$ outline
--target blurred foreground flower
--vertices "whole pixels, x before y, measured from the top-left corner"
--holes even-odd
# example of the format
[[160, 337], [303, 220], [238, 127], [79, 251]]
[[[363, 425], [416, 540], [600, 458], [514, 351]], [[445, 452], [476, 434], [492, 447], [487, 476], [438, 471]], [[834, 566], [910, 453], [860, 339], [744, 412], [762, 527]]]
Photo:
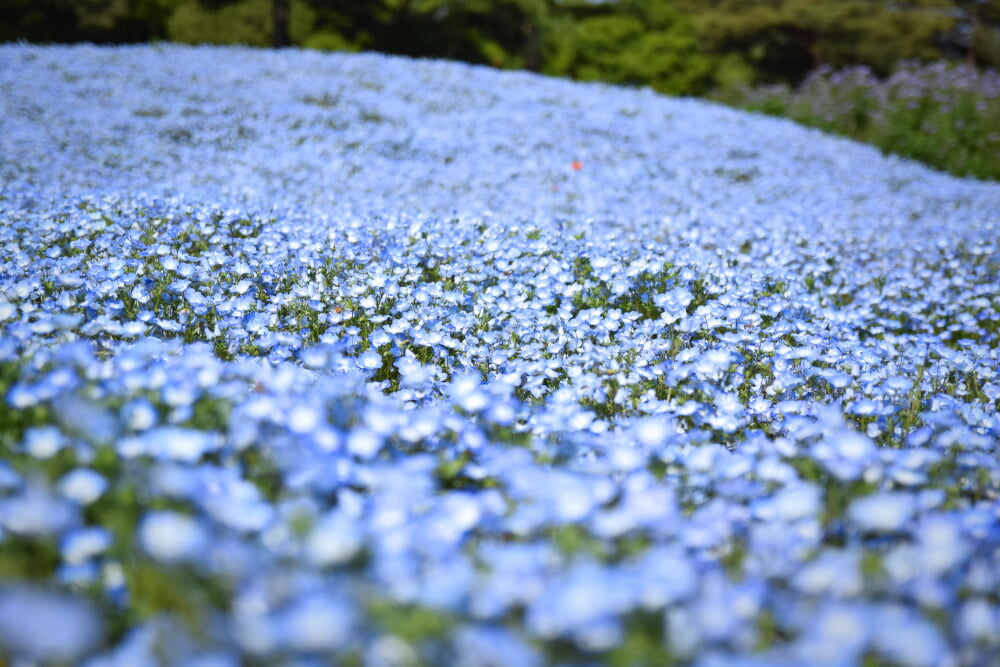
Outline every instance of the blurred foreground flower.
[[33, 587], [20, 586], [0, 589], [0, 646], [14, 658], [32, 663], [43, 662], [67, 663], [75, 661], [97, 646], [102, 639], [103, 628], [96, 610], [88, 603], [78, 598]]

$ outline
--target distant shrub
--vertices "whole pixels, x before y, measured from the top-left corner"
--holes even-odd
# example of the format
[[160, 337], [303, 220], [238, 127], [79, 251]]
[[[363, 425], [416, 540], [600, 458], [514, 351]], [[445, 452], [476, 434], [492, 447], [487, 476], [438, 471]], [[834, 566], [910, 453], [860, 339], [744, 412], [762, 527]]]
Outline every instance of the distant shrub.
[[1000, 181], [1000, 74], [992, 70], [981, 70], [939, 62], [928, 66], [906, 61], [887, 79], [879, 79], [865, 66], [836, 70], [826, 67], [817, 68], [796, 90], [783, 85], [731, 91], [717, 95], [718, 100], [746, 109], [790, 118], [802, 123], [873, 144], [887, 152], [911, 158], [957, 175]]
[[[212, 43], [217, 44], [239, 44], [264, 47], [272, 44], [272, 6], [270, 0], [250, 0], [238, 3], [221, 4], [217, 7], [203, 4], [195, 0], [186, 0], [178, 3], [166, 23], [166, 30], [169, 41], [192, 44]], [[291, 0], [291, 37], [295, 43], [300, 43], [312, 34], [315, 13], [309, 4], [301, 0]]]
[[713, 62], [712, 57], [702, 53], [691, 18], [675, 9], [672, 3], [660, 0], [624, 1], [618, 3], [603, 5], [586, 4], [583, 8], [570, 9], [563, 25], [552, 23], [548, 26], [543, 71], [549, 74], [567, 76], [582, 80], [598, 80], [627, 85], [647, 85], [658, 91], [670, 94], [704, 93], [710, 79]]

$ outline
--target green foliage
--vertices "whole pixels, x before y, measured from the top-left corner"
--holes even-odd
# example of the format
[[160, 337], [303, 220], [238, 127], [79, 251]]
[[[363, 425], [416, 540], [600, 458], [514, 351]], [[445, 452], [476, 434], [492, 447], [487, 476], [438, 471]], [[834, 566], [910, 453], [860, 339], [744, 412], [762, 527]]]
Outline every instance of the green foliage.
[[39, 539], [14, 536], [5, 539], [0, 545], [0, 580], [9, 581], [17, 579], [43, 581], [51, 577], [60, 564], [60, 557], [57, 545], [52, 538]]
[[329, 30], [321, 30], [308, 35], [305, 39], [302, 44], [305, 48], [328, 51], [342, 51], [355, 52], [361, 50], [361, 45], [348, 41], [345, 37], [337, 32]]
[[[227, 44], [241, 44], [264, 47], [272, 45], [272, 0], [246, 0], [234, 3], [222, 3], [214, 7], [200, 0], [181, 0], [166, 22], [166, 34], [171, 41], [195, 44], [204, 43]], [[291, 19], [289, 29], [293, 43], [301, 43], [312, 34], [315, 20], [315, 13], [305, 0], [292, 0], [290, 10]]]
[[61, 42], [90, 41], [100, 43], [120, 43], [139, 42], [162, 38], [165, 34], [164, 26], [176, 3], [172, 0], [0, 0], [0, 42], [24, 39], [35, 42]]
[[890, 4], [875, 4], [854, 0], [815, 8], [810, 12], [800, 10], [807, 24], [814, 27], [819, 36], [814, 47], [817, 61], [836, 67], [865, 63], [884, 76], [890, 73], [898, 61], [911, 59], [930, 60], [942, 56], [934, 37], [952, 28], [956, 20], [946, 12], [946, 3], [929, 1], [912, 3], [913, 6], [903, 11]]
[[714, 77], [717, 84], [730, 77], [729, 73], [739, 61], [750, 67], [754, 73], [753, 82], [801, 79], [815, 64], [811, 50], [814, 37], [806, 26], [795, 21], [785, 4], [743, 1], [709, 2], [691, 2], [681, 0], [680, 6], [692, 14], [698, 39], [705, 51], [721, 56], [717, 62], [718, 67], [726, 66], [723, 75]]
[[550, 3], [545, 0], [427, 0], [399, 3], [384, 0], [374, 5], [390, 5], [377, 14], [369, 29], [380, 45], [377, 49], [414, 56], [443, 57], [510, 69], [540, 70], [544, 59], [543, 51], [545, 35], [552, 17]]
[[547, 33], [545, 73], [567, 76], [585, 80], [600, 80], [629, 85], [648, 85], [662, 92], [677, 94], [704, 91], [712, 66], [711, 60], [700, 52], [693, 24], [689, 18], [677, 11], [670, 0], [626, 1], [600, 7], [598, 11], [589, 4], [570, 9], [569, 20], [565, 20], [558, 31]]
[[414, 642], [443, 641], [449, 630], [455, 626], [455, 620], [445, 613], [422, 607], [395, 604], [382, 599], [373, 599], [370, 603], [369, 612], [377, 624], [386, 632], [407, 641]]
[[754, 70], [753, 83], [799, 83], [811, 71], [822, 64], [838, 67], [866, 64], [882, 75], [888, 75], [899, 61], [910, 59], [933, 60], [947, 55], [942, 49], [944, 35], [957, 28], [963, 15], [951, 0], [920, 0], [906, 3], [876, 2], [869, 0], [784, 0], [780, 2], [761, 2], [754, 0], [679, 0], [679, 5], [694, 16], [699, 38], [707, 50], [720, 56], [715, 82], [720, 85], [731, 82], [735, 59], [740, 58]]
[[958, 57], [965, 56], [969, 61], [995, 69], [1000, 69], [1000, 0], [956, 0], [956, 4], [964, 17], [957, 27], [944, 36], [944, 45], [949, 54]]
[[886, 0], [621, 0], [601, 3], [581, 0], [266, 0], [0, 0], [0, 40], [128, 42], [162, 38], [189, 43], [271, 45], [278, 7], [288, 6], [290, 43], [311, 48], [353, 51], [367, 49], [420, 57], [442, 57], [506, 68], [521, 68], [580, 79], [649, 86], [671, 94], [700, 94], [713, 87], [774, 83], [797, 84], [819, 65], [842, 67], [864, 63], [885, 76], [903, 59], [966, 58], [987, 66], [1000, 67], [1000, 0], [915, 0], [901, 4]]

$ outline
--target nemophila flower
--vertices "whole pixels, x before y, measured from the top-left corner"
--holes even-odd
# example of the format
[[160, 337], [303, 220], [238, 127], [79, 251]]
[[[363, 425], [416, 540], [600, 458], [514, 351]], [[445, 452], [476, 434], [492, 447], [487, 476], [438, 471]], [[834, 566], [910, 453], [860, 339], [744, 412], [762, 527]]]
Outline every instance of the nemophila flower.
[[368, 350], [359, 356], [357, 360], [358, 367], [365, 370], [372, 371], [381, 367], [383, 362], [381, 357], [375, 350]]
[[114, 441], [120, 430], [120, 424], [111, 411], [95, 401], [90, 400], [76, 395], [62, 395], [55, 400], [53, 406], [56, 412], [56, 418], [64, 429], [90, 443], [97, 445], [107, 444]]
[[533, 667], [543, 664], [543, 659], [539, 652], [525, 640], [506, 628], [499, 626], [465, 626], [458, 630], [452, 641], [454, 647], [456, 667], [487, 667], [492, 664], [498, 667]]
[[812, 448], [812, 453], [834, 476], [843, 481], [848, 481], [861, 477], [869, 467], [877, 461], [877, 449], [873, 441], [866, 436], [856, 432], [847, 430], [843, 430], [834, 433], [817, 442]]
[[0, 500], [0, 526], [14, 534], [35, 537], [54, 536], [75, 525], [79, 519], [76, 505], [53, 494], [44, 483], [37, 480], [29, 480], [27, 484], [19, 493]]
[[146, 430], [152, 427], [157, 423], [159, 416], [156, 408], [150, 400], [143, 398], [138, 398], [123, 406], [122, 411], [122, 418], [127, 428], [136, 431], [141, 431]]
[[863, 531], [880, 532], [893, 532], [902, 530], [907, 527], [914, 516], [916, 509], [916, 504], [912, 493], [901, 492], [880, 492], [858, 498], [852, 501], [848, 511], [848, 515], [852, 522]]
[[948, 648], [937, 627], [914, 611], [898, 606], [886, 605], [874, 609], [872, 616], [873, 644], [879, 654], [888, 659], [903, 665], [914, 666], [940, 664], [950, 657]]
[[787, 484], [769, 496], [757, 500], [752, 506], [752, 510], [755, 517], [762, 520], [775, 520], [789, 522], [816, 517], [821, 508], [822, 492], [816, 485], [801, 482]]
[[455, 551], [451, 545], [432, 541], [418, 542], [420, 554], [426, 559], [420, 574], [420, 589], [414, 598], [414, 602], [429, 609], [453, 611], [460, 609], [467, 596], [467, 592], [474, 578], [474, 567], [466, 556]]
[[791, 578], [791, 584], [800, 591], [814, 596], [827, 595], [837, 598], [853, 597], [859, 595], [863, 588], [863, 581], [860, 569], [860, 554], [856, 551], [845, 551], [826, 549], [815, 560], [806, 564]]
[[543, 543], [502, 544], [489, 542], [480, 547], [479, 554], [490, 572], [479, 575], [471, 593], [470, 607], [474, 617], [483, 619], [496, 617], [506, 612], [512, 605], [529, 602], [543, 593], [547, 576], [558, 562], [554, 549]]
[[184, 657], [184, 663], [193, 667], [237, 667], [239, 664], [239, 659], [234, 653], [223, 651], [211, 651], [204, 653]]
[[83, 563], [105, 552], [113, 542], [113, 538], [110, 532], [104, 528], [96, 527], [94, 528], [83, 528], [72, 532], [64, 536], [61, 542], [60, 550], [63, 558], [67, 563], [74, 565]]
[[963, 603], [959, 615], [952, 621], [956, 624], [958, 633], [964, 638], [992, 647], [999, 643], [996, 632], [1000, 618], [1000, 612], [995, 605], [988, 602], [982, 598], [972, 598]]
[[98, 646], [104, 637], [103, 624], [90, 603], [83, 599], [35, 587], [19, 586], [6, 586], [0, 590], [0, 643], [8, 654], [16, 659], [34, 662], [67, 662], [78, 661]]
[[66, 439], [58, 428], [52, 426], [36, 427], [26, 430], [23, 447], [28, 454], [38, 459], [45, 459], [50, 458], [59, 452], [66, 445]]
[[743, 522], [745, 511], [740, 508], [731, 506], [724, 501], [717, 499], [704, 504], [691, 516], [680, 536], [682, 542], [690, 548], [698, 550], [707, 550], [725, 548], [739, 524]]
[[666, 632], [671, 646], [676, 646], [681, 655], [693, 655], [704, 645], [732, 643], [735, 647], [751, 639], [751, 635], [739, 631], [760, 605], [759, 593], [752, 584], [732, 586], [724, 582], [718, 573], [714, 572], [703, 577], [700, 595], [693, 604], [682, 607], [671, 607], [666, 614]]
[[489, 403], [489, 397], [481, 388], [481, 383], [478, 374], [466, 373], [453, 378], [450, 387], [450, 395], [456, 405], [469, 412], [476, 412], [486, 407]]
[[293, 602], [277, 616], [276, 620], [278, 637], [281, 644], [293, 650], [309, 653], [320, 651], [329, 651], [343, 648], [354, 638], [355, 611], [348, 601], [331, 596], [317, 594]]
[[435, 540], [448, 545], [457, 544], [467, 532], [475, 528], [483, 516], [483, 510], [475, 496], [459, 493], [450, 493], [442, 498], [435, 508], [429, 513], [424, 522], [424, 529], [429, 540]]
[[312, 432], [321, 424], [324, 419], [321, 409], [316, 405], [302, 404], [297, 404], [290, 409], [287, 416], [288, 429], [294, 433], [303, 434], [307, 434]]
[[617, 577], [587, 562], [580, 562], [532, 604], [528, 611], [527, 626], [534, 634], [550, 638], [565, 636], [572, 638], [579, 646], [592, 650], [599, 650], [611, 647], [619, 641], [621, 630], [620, 624], [615, 620], [618, 613], [628, 608], [631, 597], [627, 588], [617, 584]]
[[207, 489], [202, 490], [197, 499], [206, 514], [220, 524], [239, 531], [257, 532], [269, 525], [274, 516], [274, 510], [272, 506], [259, 498], [257, 487], [240, 480], [219, 491], [209, 483]]
[[139, 527], [138, 534], [140, 545], [153, 558], [169, 563], [187, 561], [192, 561], [202, 556], [209, 542], [209, 533], [202, 523], [195, 518], [170, 511], [155, 511], [146, 514]]
[[345, 444], [346, 450], [352, 454], [362, 459], [370, 459], [376, 456], [383, 444], [383, 439], [381, 435], [370, 429], [362, 427], [351, 430], [346, 439]]
[[365, 652], [365, 663], [378, 667], [400, 664], [415, 663], [419, 661], [418, 652], [410, 643], [395, 635], [383, 634], [373, 639]]
[[628, 566], [624, 571], [634, 578], [638, 604], [643, 608], [649, 610], [658, 610], [689, 599], [698, 592], [699, 574], [695, 564], [690, 557], [681, 550], [674, 547], [657, 547], [649, 550], [640, 556], [637, 562]]
[[319, 566], [339, 565], [348, 562], [359, 553], [364, 544], [363, 537], [356, 523], [347, 516], [339, 512], [332, 512], [319, 520], [309, 533], [306, 543], [306, 553], [311, 562]]
[[163, 460], [174, 460], [186, 462], [197, 462], [205, 453], [216, 450], [221, 445], [219, 435], [196, 430], [170, 426], [164, 426], [147, 431], [142, 434], [120, 440], [119, 452], [125, 457], [148, 456]]
[[22, 484], [22, 477], [16, 472], [5, 462], [0, 462], [0, 490], [6, 491], [15, 489]]
[[666, 443], [677, 431], [676, 426], [669, 418], [663, 417], [646, 417], [636, 422], [633, 426], [633, 432], [637, 441], [643, 446], [653, 449], [660, 447]]
[[109, 484], [105, 477], [93, 470], [85, 468], [76, 468], [68, 473], [59, 480], [57, 488], [62, 495], [76, 502], [83, 507], [96, 501], [106, 490]]
[[16, 305], [4, 300], [3, 302], [0, 302], [0, 321], [6, 321], [14, 319], [17, 314], [17, 309]]
[[706, 423], [713, 428], [726, 432], [736, 431], [744, 422], [744, 407], [735, 394], [731, 393], [721, 393], [716, 396], [715, 401], [716, 413], [706, 419]]
[[889, 452], [883, 453], [883, 457], [890, 465], [886, 475], [901, 486], [915, 486], [925, 482], [927, 478], [926, 472], [930, 466], [940, 461], [941, 457], [940, 453], [932, 450], [922, 449], [914, 449], [901, 452]]
[[862, 656], [867, 649], [871, 640], [870, 616], [862, 605], [833, 602], [825, 605], [816, 616], [816, 622], [805, 629], [804, 633], [794, 643], [792, 651], [795, 660], [804, 663], [818, 665], [836, 665], [853, 664]]
[[616, 537], [638, 529], [645, 529], [657, 534], [671, 534], [676, 532], [679, 519], [675, 496], [668, 488], [654, 487], [626, 489], [622, 498], [611, 508], [599, 511], [592, 519], [594, 533], [603, 537]]

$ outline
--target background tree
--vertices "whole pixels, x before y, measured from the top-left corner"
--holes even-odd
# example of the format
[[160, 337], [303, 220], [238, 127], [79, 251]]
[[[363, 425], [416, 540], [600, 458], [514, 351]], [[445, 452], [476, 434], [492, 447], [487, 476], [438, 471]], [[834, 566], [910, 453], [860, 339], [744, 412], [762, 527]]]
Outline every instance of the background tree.
[[902, 60], [964, 59], [982, 66], [1000, 67], [1000, 0], [653, 0], [191, 0], [0, 0], [0, 41], [84, 42], [115, 43], [165, 39], [178, 42], [294, 46], [335, 50], [371, 50], [412, 56], [445, 58], [625, 84], [648, 85], [667, 93], [699, 94], [714, 88], [770, 83], [796, 84], [821, 63], [836, 68], [864, 63], [884, 77]]
[[958, 19], [953, 29], [944, 35], [941, 41], [942, 50], [948, 55], [954, 57], [964, 57], [967, 61], [983, 66], [1000, 69], [1000, 0], [956, 0]]
[[559, 24], [553, 24], [546, 43], [544, 72], [552, 74], [566, 75], [585, 80], [603, 80], [621, 84], [648, 85], [662, 92], [679, 94], [704, 91], [712, 68], [710, 60], [701, 50], [693, 20], [678, 10], [672, 0], [625, 0], [612, 4], [597, 4], [580, 0], [560, 3]]
[[12, 41], [20, 39], [36, 42], [63, 42], [86, 41], [101, 43], [132, 43], [164, 38], [166, 21], [176, 5], [172, 0], [0, 0], [0, 41]]
[[[542, 34], [547, 23], [550, 2], [546, 0], [374, 0], [362, 3], [351, 0], [310, 0], [317, 15], [317, 34], [322, 36], [322, 41], [357, 48], [374, 48], [383, 52], [422, 57], [441, 57], [508, 68], [523, 68], [539, 71], [542, 66]], [[309, 39], [305, 45], [319, 45], [317, 40]]]
[[[226, 43], [243, 43], [262, 46], [269, 45], [275, 48], [281, 48], [291, 45], [290, 25], [291, 9], [289, 0], [269, 0], [250, 2], [243, 0], [194, 0], [180, 3], [168, 22], [168, 32], [176, 41], [210, 42], [222, 39]], [[305, 17], [312, 16], [307, 11]]]
[[902, 3], [879, 0], [781, 0], [760, 2], [755, 0], [678, 0], [678, 6], [692, 15], [702, 47], [722, 58], [742, 57], [752, 72], [752, 79], [744, 83], [797, 83], [821, 63], [837, 68], [864, 63], [883, 75], [888, 74], [899, 61], [908, 59], [931, 60], [943, 57], [939, 44], [939, 36], [952, 29], [956, 22], [955, 3], [950, 0], [912, 0]]

